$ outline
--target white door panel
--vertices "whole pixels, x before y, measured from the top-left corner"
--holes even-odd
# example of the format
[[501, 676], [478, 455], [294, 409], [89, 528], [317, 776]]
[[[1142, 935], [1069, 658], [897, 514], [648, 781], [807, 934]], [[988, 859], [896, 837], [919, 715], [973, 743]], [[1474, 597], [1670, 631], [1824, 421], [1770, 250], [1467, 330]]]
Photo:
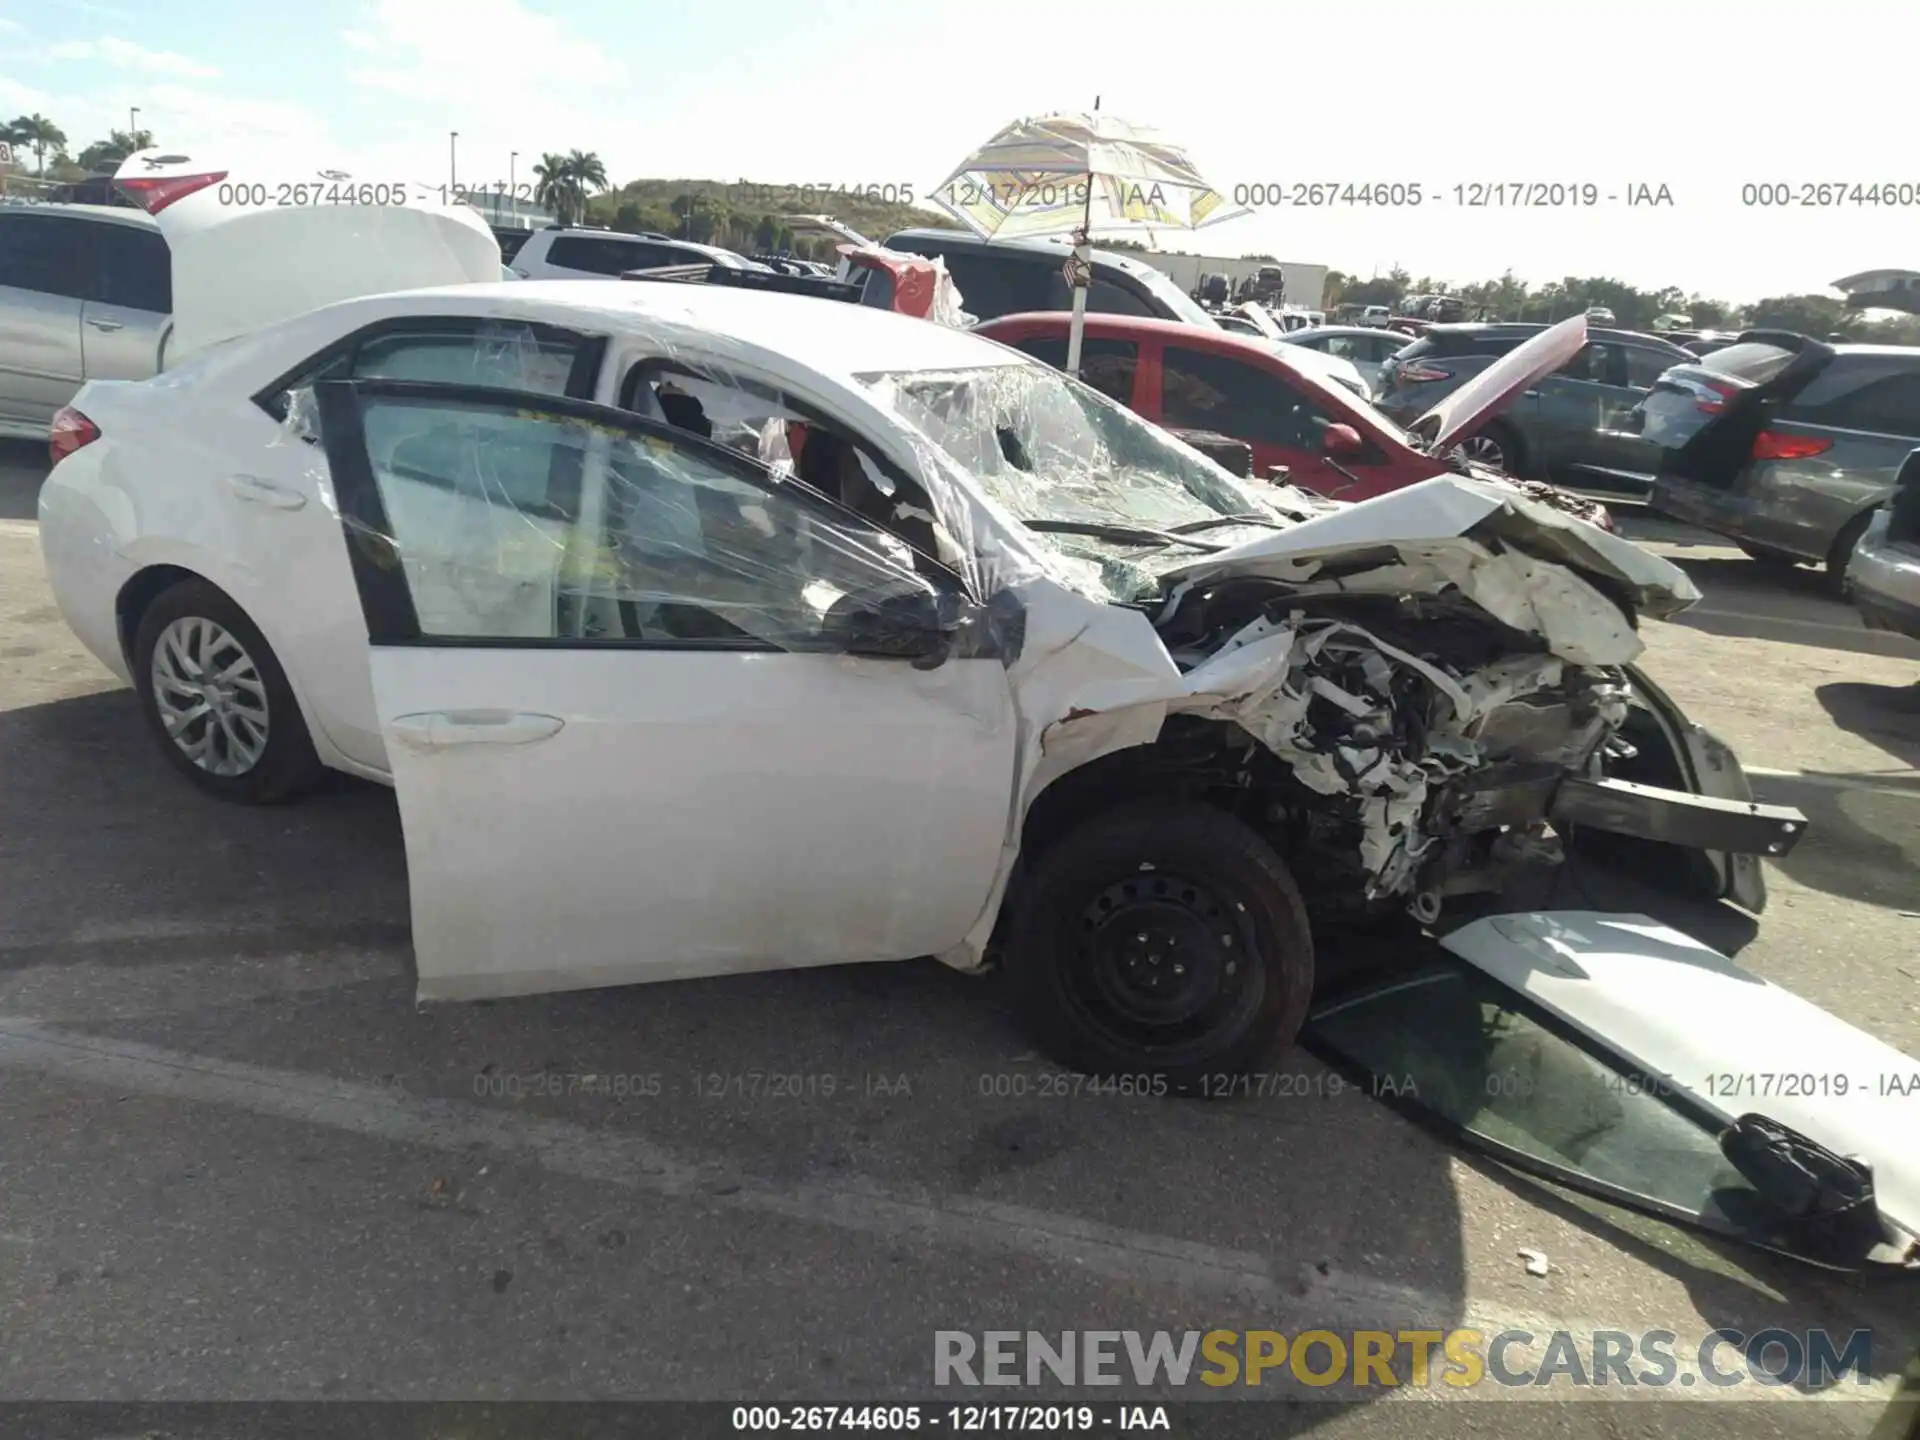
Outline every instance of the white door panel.
[[953, 947], [971, 927], [991, 889], [1008, 822], [1016, 734], [1005, 668], [996, 660], [954, 660], [925, 672], [901, 661], [816, 654], [406, 646], [373, 650], [373, 682], [405, 828], [421, 998], [465, 999], [791, 966], [913, 957]]

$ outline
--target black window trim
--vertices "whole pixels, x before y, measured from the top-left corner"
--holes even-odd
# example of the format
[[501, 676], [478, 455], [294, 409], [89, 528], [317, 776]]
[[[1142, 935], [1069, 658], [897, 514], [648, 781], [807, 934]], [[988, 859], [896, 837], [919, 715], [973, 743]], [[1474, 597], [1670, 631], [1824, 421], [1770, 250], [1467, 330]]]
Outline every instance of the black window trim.
[[591, 400], [610, 338], [605, 333], [584, 331], [570, 327], [510, 316], [452, 315], [443, 312], [408, 316], [389, 316], [373, 321], [335, 340], [311, 354], [251, 396], [251, 401], [275, 421], [285, 422], [285, 409], [275, 403], [302, 378], [324, 368], [342, 355], [355, 353], [363, 344], [395, 331], [456, 334], [477, 331], [485, 325], [525, 325], [538, 340], [579, 344], [565, 389], [565, 398]]
[[[657, 437], [716, 462], [718, 467], [769, 495], [791, 497], [826, 513], [837, 523], [858, 531], [875, 531], [874, 523], [795, 477], [776, 478], [769, 468], [737, 451], [669, 424], [589, 400], [489, 387], [392, 380], [322, 381], [314, 386], [323, 432], [342, 443], [344, 467], [329, 453], [337, 501], [356, 588], [365, 612], [371, 646], [385, 648], [719, 651], [761, 653], [804, 653], [752, 638], [659, 639], [424, 635], [407, 579], [390, 546], [391, 524], [372, 471], [364, 429], [361, 397], [491, 406], [589, 423], [630, 434]], [[989, 644], [970, 652], [974, 658], [993, 658], [998, 652]], [[961, 598], [975, 599], [956, 575]]]

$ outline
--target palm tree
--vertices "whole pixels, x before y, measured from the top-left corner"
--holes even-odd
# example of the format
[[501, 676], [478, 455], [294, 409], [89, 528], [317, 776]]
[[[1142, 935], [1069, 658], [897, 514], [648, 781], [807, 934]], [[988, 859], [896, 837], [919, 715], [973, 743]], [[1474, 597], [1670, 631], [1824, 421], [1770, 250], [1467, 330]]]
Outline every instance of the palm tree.
[[129, 132], [111, 130], [107, 140], [93, 142], [80, 153], [76, 162], [82, 169], [93, 172], [115, 167], [129, 155], [153, 146], [154, 142], [150, 130], [140, 129]]
[[67, 136], [56, 124], [46, 117], [36, 113], [17, 118], [6, 127], [5, 137], [9, 143], [32, 146], [36, 155], [37, 174], [44, 177], [46, 153], [50, 147], [57, 155], [67, 142]]
[[573, 203], [575, 194], [566, 156], [547, 151], [533, 169], [536, 179], [534, 194], [535, 202], [553, 213], [557, 221], [564, 225], [573, 223], [574, 215]]
[[566, 163], [580, 211], [584, 216], [588, 191], [603, 192], [610, 188], [604, 165], [596, 152], [585, 152], [575, 149], [567, 155]]

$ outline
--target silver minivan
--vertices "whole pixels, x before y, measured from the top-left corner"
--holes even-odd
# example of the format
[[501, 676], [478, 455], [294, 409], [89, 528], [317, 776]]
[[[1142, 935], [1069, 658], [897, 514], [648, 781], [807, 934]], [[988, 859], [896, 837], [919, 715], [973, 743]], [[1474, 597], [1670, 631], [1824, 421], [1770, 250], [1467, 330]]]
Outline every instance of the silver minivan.
[[141, 210], [74, 204], [0, 204], [0, 436], [46, 439], [55, 413], [90, 379], [144, 379], [160, 370], [172, 309], [170, 252], [153, 219]]

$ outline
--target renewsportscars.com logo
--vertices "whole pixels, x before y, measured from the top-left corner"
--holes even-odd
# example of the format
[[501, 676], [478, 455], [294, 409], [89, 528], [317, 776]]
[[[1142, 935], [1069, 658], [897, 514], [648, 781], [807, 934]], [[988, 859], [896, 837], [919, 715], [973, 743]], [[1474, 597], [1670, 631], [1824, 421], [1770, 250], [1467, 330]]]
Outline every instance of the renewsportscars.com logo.
[[1192, 1386], [1257, 1388], [1267, 1383], [1360, 1389], [1443, 1386], [1460, 1391], [1485, 1385], [1556, 1389], [1769, 1386], [1821, 1390], [1848, 1380], [1863, 1387], [1872, 1383], [1872, 1331], [1854, 1330], [1841, 1339], [1825, 1330], [1764, 1329], [1751, 1334], [1724, 1327], [1689, 1345], [1675, 1331], [1551, 1331], [1458, 1329], [1249, 1331], [936, 1331], [934, 1348], [935, 1386]]

